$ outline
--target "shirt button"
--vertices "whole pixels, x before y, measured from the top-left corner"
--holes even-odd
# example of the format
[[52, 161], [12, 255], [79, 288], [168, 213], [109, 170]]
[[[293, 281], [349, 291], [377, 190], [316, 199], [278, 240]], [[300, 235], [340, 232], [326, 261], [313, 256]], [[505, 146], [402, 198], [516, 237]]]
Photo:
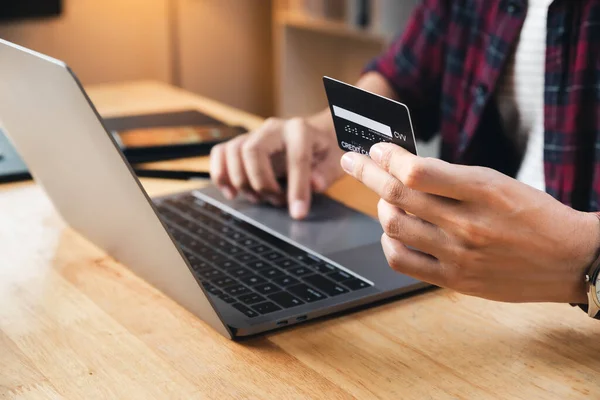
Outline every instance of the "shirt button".
[[481, 104], [486, 101], [485, 100], [488, 92], [488, 87], [484, 84], [480, 84], [475, 88], [476, 101]]
[[522, 9], [521, 4], [514, 0], [510, 1], [509, 0], [506, 10], [507, 12], [512, 15], [516, 15], [516, 14], [520, 13], [521, 9]]
[[557, 29], [549, 31], [551, 40], [555, 45], [558, 45], [562, 43], [565, 38], [565, 29], [562, 25]]

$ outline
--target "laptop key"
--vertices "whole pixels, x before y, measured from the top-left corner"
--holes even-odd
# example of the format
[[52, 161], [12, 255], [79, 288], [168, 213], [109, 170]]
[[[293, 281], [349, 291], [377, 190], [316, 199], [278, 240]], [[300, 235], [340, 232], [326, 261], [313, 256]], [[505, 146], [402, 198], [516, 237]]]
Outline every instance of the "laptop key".
[[280, 277], [285, 275], [282, 271], [276, 268], [269, 268], [258, 271], [259, 273], [267, 278], [272, 279]]
[[189, 244], [193, 242], [195, 243], [192, 237], [184, 233], [178, 229], [178, 230], [173, 233], [172, 236], [180, 243], [189, 247]]
[[201, 258], [200, 258], [191, 252], [184, 248], [182, 249], [185, 259], [191, 264], [201, 261]]
[[168, 204], [172, 202], [174, 200], [170, 199], [166, 199], [168, 200], [159, 201], [155, 201], [155, 205], [158, 210], [162, 213], [169, 209], [163, 204]]
[[206, 261], [202, 260], [196, 260], [198, 261], [190, 262], [190, 263], [193, 270], [198, 272], [204, 270], [211, 268], [212, 268], [212, 265]]
[[211, 285], [205, 285], [205, 288], [207, 292], [213, 295], [217, 296], [222, 295], [222, 291], [217, 288]]
[[191, 248], [194, 252], [201, 255], [210, 254], [214, 254], [214, 250], [208, 246], [195, 242], [194, 244], [190, 244], [185, 246]]
[[237, 242], [244, 240], [248, 237], [246, 236], [240, 232], [236, 231], [235, 231], [231, 234], [231, 238]]
[[184, 234], [172, 225], [169, 226], [171, 232], [173, 232], [171, 234], [176, 241], [181, 242], [186, 239], [185, 234]]
[[241, 244], [247, 237], [235, 229], [233, 229], [226, 235], [227, 239], [228, 239], [236, 243], [241, 245]]
[[243, 231], [248, 233], [262, 241], [267, 243], [269, 247], [275, 248], [291, 256], [294, 256], [300, 254], [305, 254], [305, 252], [299, 249], [295, 246], [286, 241], [280, 239], [259, 228], [244, 221], [235, 218], [232, 222], [238, 227], [240, 227]]
[[301, 266], [300, 265], [300, 264], [293, 260], [289, 259], [285, 259], [277, 261], [273, 264], [275, 264], [280, 267], [286, 269], [297, 267]]
[[239, 247], [234, 245], [230, 245], [228, 246], [222, 247], [222, 251], [226, 254], [231, 255], [229, 256], [234, 256], [241, 253], [242, 251], [243, 250]]
[[222, 300], [225, 301], [225, 302], [230, 304], [235, 302], [236, 300], [232, 297], [228, 295], [224, 294], [222, 294], [218, 297]]
[[186, 210], [185, 212], [194, 220], [201, 224], [206, 225], [210, 220], [207, 216], [202, 213], [198, 211], [192, 210]]
[[227, 247], [231, 246], [231, 243], [224, 239], [221, 239], [216, 242], [215, 243], [216, 246], [222, 249]]
[[237, 278], [241, 278], [245, 276], [252, 275], [252, 272], [248, 269], [243, 267], [239, 267], [228, 271], [228, 273]]
[[268, 298], [277, 303], [285, 308], [289, 308], [304, 304], [304, 302], [297, 298], [286, 292], [280, 292], [268, 296]]
[[227, 270], [228, 270], [240, 267], [240, 264], [231, 260], [227, 259], [222, 262], [217, 264], [220, 268]]
[[253, 261], [244, 264], [248, 267], [256, 271], [271, 267], [272, 266], [268, 263], [263, 261], [257, 260]]
[[305, 284], [301, 284], [294, 286], [290, 287], [288, 290], [297, 296], [302, 300], [308, 302], [313, 302], [327, 298], [325, 296], [325, 295], [314, 289]]
[[255, 286], [254, 289], [258, 292], [265, 295], [271, 294], [280, 291], [279, 287], [275, 286], [276, 285], [269, 283], [265, 283], [267, 284], [263, 284]]
[[254, 293], [250, 293], [239, 297], [239, 300], [247, 305], [250, 305], [266, 301], [266, 299], [262, 296], [258, 294]]
[[191, 220], [183, 218], [183, 219], [177, 221], [177, 224], [182, 227], [183, 227], [188, 230], [194, 232], [199, 225], [195, 222]]
[[257, 311], [261, 314], [266, 314], [281, 310], [281, 307], [280, 307], [275, 304], [271, 302], [267, 302], [258, 304], [252, 306], [253, 309]]
[[214, 285], [221, 287], [231, 286], [232, 285], [236, 283], [237, 283], [234, 279], [224, 276], [226, 277], [220, 277], [211, 281]]
[[187, 220], [181, 216], [177, 213], [172, 211], [171, 210], [166, 208], [163, 208], [159, 210], [160, 215], [165, 218], [169, 221], [168, 224], [171, 225], [183, 225]]
[[181, 212], [186, 214], [189, 218], [193, 220], [197, 223], [204, 227], [206, 226], [206, 222], [208, 219], [204, 214], [195, 210], [186, 209], [182, 209]]
[[334, 266], [330, 264], [323, 262], [312, 266], [312, 268], [318, 272], [325, 274], [335, 272], [339, 270]]
[[192, 263], [200, 261], [200, 259], [192, 253], [184, 249], [183, 252], [184, 255], [187, 260], [192, 264]]
[[275, 261], [280, 259], [284, 257], [285, 256], [281, 253], [275, 251], [271, 251], [271, 252], [263, 254], [261, 256], [266, 259], [270, 261]]
[[217, 265], [229, 259], [225, 256], [221, 254], [214, 252], [213, 253], [209, 253], [204, 255], [205, 258], [209, 261]]
[[330, 296], [334, 296], [350, 292], [349, 290], [324, 277], [320, 275], [312, 275], [302, 278], [307, 282], [316, 288], [324, 292]]
[[250, 289], [242, 285], [236, 285], [224, 289], [224, 293], [225, 292], [231, 296], [233, 296], [237, 297], [245, 294], [250, 293]]
[[232, 220], [233, 218], [233, 216], [229, 215], [229, 214], [222, 210], [219, 212], [219, 216], [224, 222], [228, 222]]
[[249, 248], [257, 245], [258, 243], [254, 240], [250, 238], [245, 238], [245, 239], [236, 242], [243, 246]]
[[314, 256], [307, 253], [303, 253], [305, 254], [295, 256], [295, 259], [305, 264], [310, 266], [315, 265], [321, 262], [322, 261], [318, 259]]
[[243, 263], [247, 263], [258, 260], [258, 258], [254, 255], [250, 253], [245, 252], [241, 252], [240, 254], [234, 256], [236, 259]]
[[185, 204], [191, 200], [191, 196], [186, 194], [181, 196], [173, 197], [164, 200], [164, 203], [174, 206], [178, 209], [181, 204]]
[[[205, 228], [200, 225], [196, 223], [195, 222], [192, 230], [191, 226], [189, 229], [193, 231], [195, 235], [197, 235], [203, 238], [205, 238], [206, 235], [211, 235]], [[219, 238], [217, 237], [213, 238], [216, 240]], [[213, 234], [210, 238], [212, 241], [212, 238]]]
[[218, 270], [213, 268], [208, 268], [210, 269], [201, 270], [197, 272], [199, 276], [207, 280], [212, 280], [217, 279], [223, 277], [225, 277], [224, 273]]
[[280, 286], [284, 287], [288, 287], [299, 283], [299, 281], [291, 276], [286, 275], [273, 279], [274, 282]]
[[269, 247], [265, 245], [256, 245], [258, 246], [251, 247], [250, 250], [257, 254], [263, 254], [271, 251], [273, 250]]
[[209, 218], [208, 220], [203, 221], [204, 225], [205, 225], [210, 228], [215, 230], [219, 228], [222, 224], [221, 222], [218, 222]]
[[215, 246], [217, 242], [218, 242], [222, 239], [218, 236], [210, 233], [204, 233], [198, 235], [208, 244], [212, 246]]
[[334, 280], [338, 282], [342, 282], [346, 280], [354, 278], [352, 275], [344, 271], [339, 270], [335, 272], [328, 275], [327, 275], [329, 278]]
[[259, 313], [251, 309], [245, 305], [240, 303], [237, 303], [232, 306], [245, 315], [250, 318], [253, 318], [259, 316]]
[[353, 279], [347, 280], [343, 282], [342, 281], [343, 285], [354, 291], [357, 290], [369, 287], [371, 286], [370, 284], [359, 279], [355, 278]]
[[240, 281], [249, 286], [255, 286], [261, 284], [267, 283], [267, 281], [263, 278], [257, 275], [251, 275], [240, 278]]
[[308, 275], [313, 273], [311, 270], [306, 267], [301, 266], [299, 267], [293, 268], [287, 272], [297, 276], [301, 276]]
[[193, 204], [198, 206], [206, 210], [211, 213], [215, 214], [221, 212], [221, 209], [211, 204], [199, 199], [195, 199]]

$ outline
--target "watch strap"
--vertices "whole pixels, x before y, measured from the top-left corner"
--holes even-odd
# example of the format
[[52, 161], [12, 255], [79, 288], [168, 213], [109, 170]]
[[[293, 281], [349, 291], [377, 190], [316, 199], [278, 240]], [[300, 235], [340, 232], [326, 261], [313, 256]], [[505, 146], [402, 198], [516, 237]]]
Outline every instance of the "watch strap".
[[[571, 304], [572, 306], [581, 308], [587, 315], [588, 312], [588, 304]], [[594, 316], [591, 317], [598, 320], [600, 320], [600, 312], [599, 312]]]
[[[600, 265], [600, 248], [594, 261], [588, 270], [587, 276], [588, 276], [590, 280], [595, 279], [595, 273]], [[588, 304], [570, 304], [574, 307], [579, 307], [589, 315], [589, 309]], [[590, 315], [592, 318], [600, 320], [600, 310], [594, 315]], [[594, 214], [600, 222], [600, 212], [596, 212], [592, 214]]]

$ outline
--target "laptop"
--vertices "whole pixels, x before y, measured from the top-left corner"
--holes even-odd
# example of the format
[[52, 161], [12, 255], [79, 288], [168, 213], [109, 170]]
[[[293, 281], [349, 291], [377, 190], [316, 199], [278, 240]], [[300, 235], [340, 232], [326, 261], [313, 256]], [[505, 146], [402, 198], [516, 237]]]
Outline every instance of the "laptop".
[[28, 172], [27, 167], [1, 129], [0, 130], [0, 183], [11, 182], [30, 179], [31, 177]]
[[69, 225], [148, 282], [203, 320], [227, 338], [238, 339], [363, 306], [388, 298], [422, 289], [426, 284], [392, 271], [388, 266], [380, 244], [382, 229], [377, 221], [324, 196], [317, 196], [310, 217], [305, 221], [293, 221], [285, 210], [267, 206], [256, 206], [240, 200], [228, 201], [213, 187], [151, 199], [141, 185], [76, 77], [65, 63], [0, 39], [0, 124], [25, 161], [33, 177], [44, 189], [58, 211]]

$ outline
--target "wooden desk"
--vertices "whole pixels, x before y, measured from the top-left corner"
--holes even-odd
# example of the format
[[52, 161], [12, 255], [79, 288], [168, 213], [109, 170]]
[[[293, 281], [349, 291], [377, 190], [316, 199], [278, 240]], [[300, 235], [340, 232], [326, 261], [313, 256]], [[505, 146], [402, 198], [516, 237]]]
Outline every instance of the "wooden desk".
[[[0, 398], [39, 399], [139, 399], [242, 398], [265, 399], [305, 398], [476, 399], [600, 399], [600, 324], [567, 305], [514, 305], [495, 303], [460, 295], [447, 290], [436, 290], [348, 315], [315, 322], [237, 344], [227, 340], [65, 226], [40, 188], [28, 182], [0, 187]], [[260, 119], [157, 83], [137, 83], [90, 88], [90, 94], [104, 116], [196, 107], [232, 122], [256, 126]], [[330, 190], [332, 195], [373, 214], [377, 198], [347, 178]], [[197, 183], [145, 180], [144, 184], [152, 195], [194, 187]], [[206, 168], [206, 160], [191, 160], [184, 163]]]

